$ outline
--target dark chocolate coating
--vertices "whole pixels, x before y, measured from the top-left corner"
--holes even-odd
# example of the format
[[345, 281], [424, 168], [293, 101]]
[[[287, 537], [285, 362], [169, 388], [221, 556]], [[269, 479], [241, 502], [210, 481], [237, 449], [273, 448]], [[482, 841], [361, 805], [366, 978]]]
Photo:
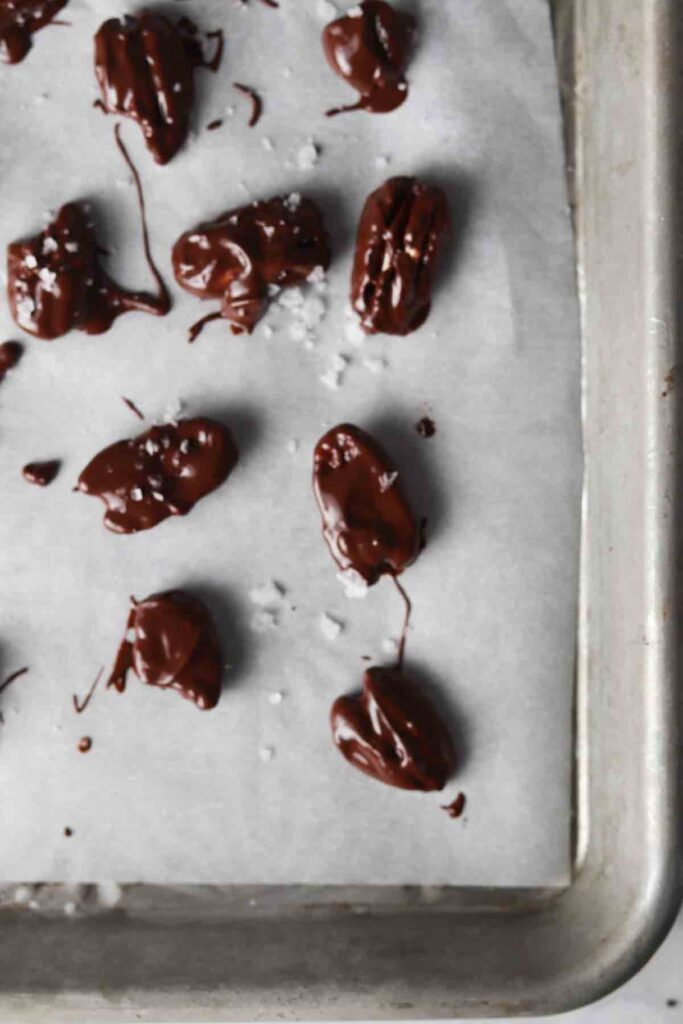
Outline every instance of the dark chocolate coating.
[[101, 104], [105, 112], [129, 116], [140, 124], [147, 145], [157, 163], [166, 164], [183, 145], [188, 133], [194, 97], [193, 69], [201, 62], [197, 43], [160, 13], [145, 11], [138, 15], [109, 19], [103, 23], [95, 36], [95, 70], [101, 93]]
[[59, 460], [52, 460], [48, 461], [29, 463], [23, 467], [22, 472], [25, 479], [29, 482], [42, 487], [49, 485], [55, 478], [59, 471], [61, 464]]
[[20, 62], [28, 53], [32, 45], [32, 35], [43, 27], [47, 26], [66, 5], [69, 0], [0, 0], [0, 60], [12, 64]]
[[153, 595], [140, 602], [134, 601], [127, 622], [126, 633], [118, 651], [116, 661], [107, 685], [121, 692], [125, 690], [127, 672], [132, 669], [142, 682], [152, 686], [173, 689], [205, 711], [215, 707], [220, 697], [222, 670], [222, 658], [218, 637], [209, 612], [201, 601], [187, 592], [177, 590]]
[[342, 572], [351, 569], [360, 574], [369, 586], [385, 574], [396, 576], [415, 561], [420, 550], [420, 535], [419, 528], [402, 491], [393, 462], [373, 438], [356, 426], [343, 424], [334, 428], [321, 438], [315, 448], [313, 481], [315, 494], [323, 519], [323, 535], [334, 559]]
[[99, 249], [94, 230], [83, 207], [75, 202], [62, 206], [56, 217], [41, 233], [26, 240], [13, 242], [8, 247], [8, 297], [12, 316], [19, 327], [38, 338], [53, 340], [76, 328], [92, 335], [107, 331], [117, 317], [127, 312], [136, 310], [156, 315], [166, 315], [170, 301], [162, 288], [157, 296], [142, 292], [129, 292], [118, 286], [100, 266], [98, 258]]
[[350, 110], [361, 109], [376, 113], [387, 113], [399, 107], [407, 98], [408, 89], [404, 74], [412, 49], [415, 31], [415, 22], [411, 16], [396, 10], [384, 0], [366, 0], [359, 5], [358, 14], [348, 14], [329, 24], [323, 32], [323, 46], [328, 62], [334, 71], [360, 93], [360, 99], [356, 104], [328, 111], [329, 116]]
[[429, 316], [436, 260], [450, 223], [447, 200], [440, 189], [408, 177], [397, 177], [388, 180], [367, 198], [358, 228], [351, 288], [351, 302], [365, 332], [405, 335], [419, 328]]
[[7, 373], [17, 365], [23, 353], [22, 347], [19, 343], [12, 341], [6, 341], [0, 344], [0, 384]]
[[447, 728], [432, 705], [417, 685], [401, 671], [393, 668], [376, 667], [365, 671], [362, 694], [341, 697], [334, 703], [331, 713], [331, 723], [334, 742], [345, 758], [357, 768], [385, 784], [404, 789], [430, 791], [443, 789], [454, 768], [455, 760], [454, 747]]
[[268, 302], [268, 284], [283, 288], [302, 282], [320, 265], [327, 270], [330, 260], [329, 240], [320, 210], [313, 201], [296, 195], [276, 197], [225, 212], [212, 221], [203, 223], [180, 237], [173, 248], [173, 265], [176, 279], [182, 287], [203, 299], [221, 301], [220, 315], [230, 322], [234, 333], [250, 332], [265, 312]]
[[198, 418], [155, 426], [133, 439], [120, 441], [104, 449], [89, 463], [80, 475], [76, 489], [82, 493], [99, 497], [107, 507], [104, 521], [107, 528], [117, 533], [129, 534], [152, 528], [170, 516], [186, 515], [196, 503], [225, 481], [237, 462], [238, 452], [231, 434], [223, 424], [206, 418]]

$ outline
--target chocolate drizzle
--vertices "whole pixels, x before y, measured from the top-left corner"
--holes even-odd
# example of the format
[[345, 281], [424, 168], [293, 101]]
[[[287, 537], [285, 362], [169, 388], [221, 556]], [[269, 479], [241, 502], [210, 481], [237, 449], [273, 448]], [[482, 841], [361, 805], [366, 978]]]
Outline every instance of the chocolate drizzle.
[[419, 328], [429, 315], [436, 260], [450, 223], [447, 200], [440, 189], [408, 177], [395, 177], [387, 181], [368, 197], [359, 223], [351, 287], [351, 302], [365, 332], [405, 335]]
[[45, 340], [55, 340], [74, 328], [90, 334], [99, 334], [108, 330], [117, 317], [131, 311], [139, 311], [158, 316], [166, 315], [170, 308], [169, 295], [151, 255], [144, 200], [139, 177], [120, 138], [117, 124], [115, 132], [116, 142], [135, 178], [141, 215], [145, 258], [158, 287], [158, 295], [124, 290], [112, 280], [99, 264], [99, 256], [103, 253], [84, 207], [77, 203], [65, 204], [43, 232], [24, 241], [13, 242], [8, 247], [8, 296], [11, 311], [17, 325], [28, 333]]
[[132, 400], [125, 396], [121, 396], [123, 402], [129, 409], [139, 420], [144, 421], [145, 417], [144, 415], [138, 407]]
[[104, 672], [103, 666], [98, 672], [85, 697], [82, 701], [74, 694], [72, 696], [72, 700], [75, 712], [79, 714], [83, 713], [87, 708], [93, 698], [95, 691]]
[[124, 638], [121, 644], [107, 686], [124, 692], [128, 670], [133, 670], [142, 683], [175, 690], [203, 710], [215, 708], [220, 696], [222, 669], [222, 656], [215, 628], [207, 609], [197, 598], [183, 591], [171, 591], [150, 596], [142, 602], [132, 601]]
[[203, 299], [221, 301], [221, 311], [209, 314], [192, 329], [190, 340], [196, 337], [204, 323], [223, 317], [230, 322], [233, 333], [251, 332], [266, 310], [269, 299], [269, 286], [276, 286], [276, 290], [302, 282], [318, 267], [328, 268], [330, 259], [329, 241], [320, 210], [313, 201], [295, 195], [277, 197], [225, 212], [214, 220], [204, 223], [180, 236], [173, 249], [173, 265], [176, 279], [182, 287]]
[[255, 127], [261, 117], [263, 108], [263, 103], [261, 97], [252, 87], [240, 83], [234, 82], [233, 87], [251, 99], [252, 106], [252, 110], [248, 125], [250, 128]]
[[55, 17], [67, 4], [69, 0], [0, 0], [0, 60], [13, 65], [23, 60], [32, 47], [32, 35], [52, 22]]
[[235, 444], [227, 428], [220, 423], [206, 418], [198, 418], [154, 426], [134, 439], [119, 441], [100, 452], [81, 473], [76, 490], [100, 498], [107, 508], [104, 520], [106, 527], [114, 532], [129, 534], [152, 528], [170, 516], [185, 515], [203, 498], [225, 481], [237, 462], [238, 456]]
[[109, 19], [102, 24], [95, 37], [95, 70], [101, 93], [101, 107], [106, 112], [129, 116], [140, 124], [147, 145], [158, 164], [166, 164], [182, 146], [188, 134], [194, 97], [193, 70], [200, 65], [215, 71], [220, 64], [223, 50], [223, 36], [220, 30], [206, 35], [217, 40], [216, 53], [210, 61], [204, 59], [195, 24], [185, 17], [176, 26], [162, 14], [144, 10], [140, 15]]
[[60, 460], [51, 460], [49, 461], [29, 463], [23, 467], [22, 473], [27, 482], [43, 487], [47, 486], [54, 480], [58, 473], [61, 465]]
[[356, 426], [344, 423], [328, 431], [315, 447], [313, 480], [315, 494], [323, 520], [323, 534], [334, 560], [343, 572], [351, 570], [362, 577], [366, 584], [373, 585], [383, 575], [397, 576], [418, 557], [420, 546], [419, 528], [401, 489], [397, 470], [389, 457], [372, 437]]
[[334, 71], [360, 93], [360, 98], [356, 104], [330, 109], [326, 115], [331, 116], [354, 110], [365, 110], [375, 113], [386, 113], [394, 110], [404, 102], [409, 92], [404, 73], [411, 53], [415, 31], [415, 21], [410, 15], [397, 11], [384, 0], [364, 0], [355, 11], [330, 23], [323, 32], [323, 46], [328, 62]]
[[447, 729], [434, 708], [417, 685], [398, 669], [376, 667], [365, 671], [362, 694], [340, 697], [334, 704], [330, 715], [334, 742], [345, 758], [358, 769], [385, 784], [404, 789], [430, 791], [443, 789], [454, 768], [455, 757], [453, 744]]
[[7, 373], [17, 365], [20, 360], [23, 353], [23, 348], [19, 343], [12, 341], [6, 341], [0, 344], [0, 384], [2, 382]]
[[451, 819], [457, 819], [461, 817], [464, 811], [466, 804], [466, 795], [461, 791], [449, 805], [442, 805], [441, 809], [445, 811]]
[[1, 694], [20, 678], [27, 674], [29, 671], [29, 667], [24, 667], [11, 673], [0, 685], [0, 694]]

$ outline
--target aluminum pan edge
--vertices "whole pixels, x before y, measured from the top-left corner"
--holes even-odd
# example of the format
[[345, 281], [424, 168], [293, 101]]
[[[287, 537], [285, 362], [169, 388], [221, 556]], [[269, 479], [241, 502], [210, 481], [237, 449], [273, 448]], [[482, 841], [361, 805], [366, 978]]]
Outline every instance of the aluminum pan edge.
[[683, 8], [674, 0], [575, 0], [576, 106], [576, 212], [585, 353], [586, 490], [577, 707], [577, 862], [574, 883], [561, 893], [463, 890], [161, 890], [137, 886], [127, 891], [123, 910], [76, 921], [0, 913], [0, 1021], [201, 1020], [399, 1018], [516, 1015], [558, 1012], [592, 1001], [627, 979], [648, 959], [668, 930], [681, 897], [678, 783], [680, 582], [673, 522], [682, 498], [675, 487], [681, 456], [681, 408], [675, 384], [671, 391], [666, 378], [679, 359], [676, 288], [681, 269], [675, 258], [681, 216], [674, 199], [680, 134], [676, 97], [683, 93], [675, 72], [683, 34]]

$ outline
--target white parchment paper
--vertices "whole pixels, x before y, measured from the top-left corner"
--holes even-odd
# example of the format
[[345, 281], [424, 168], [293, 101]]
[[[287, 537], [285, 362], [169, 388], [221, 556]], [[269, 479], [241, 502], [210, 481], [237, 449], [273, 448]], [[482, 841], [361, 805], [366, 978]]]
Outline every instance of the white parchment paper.
[[[569, 866], [571, 711], [581, 481], [579, 332], [549, 19], [545, 0], [423, 0], [413, 3], [421, 28], [408, 102], [392, 115], [324, 118], [324, 110], [355, 95], [327, 69], [320, 45], [321, 11], [315, 0], [283, 0], [279, 11], [215, 0], [170, 4], [170, 9], [227, 32], [226, 60], [218, 76], [200, 72], [194, 137], [166, 169], [154, 165], [133, 122], [123, 132], [144, 179], [154, 250], [169, 281], [171, 244], [183, 230], [232, 206], [287, 190], [319, 198], [333, 234], [335, 256], [312, 349], [289, 336], [297, 318], [279, 306], [250, 338], [233, 338], [224, 324], [211, 324], [194, 347], [185, 343], [186, 326], [209, 308], [174, 287], [174, 309], [166, 320], [128, 314], [100, 339], [76, 333], [50, 344], [26, 338], [26, 358], [0, 389], [0, 673], [28, 664], [31, 672], [0, 698], [0, 880], [246, 883], [439, 883], [518, 886], [565, 883]], [[382, 582], [361, 602], [346, 598], [322, 539], [310, 483], [312, 446], [325, 429], [347, 419], [372, 430], [396, 458], [414, 507], [428, 518], [429, 547], [403, 578], [416, 607], [407, 660], [452, 715], [461, 754], [458, 776], [443, 795], [404, 793], [381, 786], [349, 767], [331, 744], [327, 716], [334, 697], [359, 687], [366, 656], [387, 661], [383, 642], [399, 633], [402, 609], [390, 582]], [[93, 109], [92, 37], [104, 17], [126, 11], [123, 0], [71, 0], [67, 26], [43, 30], [24, 64], [0, 70], [0, 246], [41, 229], [44, 213], [71, 199], [90, 199], [114, 277], [137, 288], [146, 283], [134, 193], [113, 141], [113, 120]], [[152, 419], [180, 397], [189, 414], [218, 414], [235, 429], [243, 459], [230, 481], [189, 515], [132, 538], [106, 533], [100, 503], [70, 491], [80, 471], [96, 450], [142, 429], [119, 396], [132, 397]], [[455, 232], [427, 326], [407, 339], [372, 338], [357, 346], [348, 334], [347, 295], [354, 230], [365, 196], [391, 174], [414, 173], [443, 184], [454, 210]], [[172, 587], [193, 587], [206, 598], [221, 629], [228, 668], [221, 705], [210, 714], [131, 679], [127, 693], [99, 692], [85, 715], [74, 715], [70, 694], [85, 692], [100, 664], [110, 665], [125, 622], [129, 598]], [[285, 588], [270, 629], [256, 632], [250, 591], [273, 580]], [[21, 479], [24, 462], [63, 458], [59, 479], [44, 492]], [[235, 80], [255, 86], [265, 98], [264, 118], [255, 130], [247, 128], [249, 104], [230, 84]], [[468, 797], [465, 818], [453, 822], [439, 807], [462, 789]], [[413, 426], [426, 413], [436, 421], [437, 436], [423, 441]], [[344, 625], [337, 640], [320, 630], [321, 611]], [[18, 337], [2, 299], [0, 332]], [[94, 740], [87, 756], [75, 750], [83, 734]]]

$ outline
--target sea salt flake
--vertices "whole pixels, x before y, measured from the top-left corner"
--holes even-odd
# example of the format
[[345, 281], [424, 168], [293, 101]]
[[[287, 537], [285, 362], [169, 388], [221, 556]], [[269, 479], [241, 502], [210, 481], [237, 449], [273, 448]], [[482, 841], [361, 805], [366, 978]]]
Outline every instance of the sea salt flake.
[[285, 198], [284, 203], [287, 208], [292, 212], [294, 212], [298, 209], [301, 204], [302, 199], [301, 194], [297, 192], [292, 192], [289, 196]]
[[344, 627], [343, 623], [333, 617], [324, 611], [319, 618], [319, 627], [321, 632], [326, 639], [330, 641], [336, 641], [342, 633]]
[[264, 633], [276, 628], [278, 624], [277, 613], [270, 609], [261, 609], [253, 616], [251, 624], [253, 631], [260, 633]]
[[293, 287], [281, 292], [278, 299], [278, 304], [287, 309], [292, 309], [298, 306], [302, 306], [304, 301], [304, 295], [300, 287]]
[[342, 584], [344, 588], [346, 597], [352, 599], [363, 599], [367, 597], [368, 590], [368, 586], [365, 580], [356, 570], [350, 568], [337, 574], [337, 578]]
[[271, 139], [267, 137], [263, 137], [261, 141], [262, 146], [264, 150], [269, 151], [274, 151], [274, 145]]
[[273, 328], [269, 324], [265, 324], [263, 328], [263, 333], [266, 338], [270, 338], [273, 336], [274, 332]]
[[59, 247], [57, 241], [50, 236], [44, 237], [42, 248], [42, 255], [48, 255], [58, 251]]
[[368, 358], [364, 359], [362, 365], [370, 372], [377, 375], [381, 374], [387, 367], [387, 361], [380, 357], [376, 358]]
[[272, 761], [275, 757], [276, 752], [274, 747], [270, 746], [264, 746], [259, 749], [259, 756], [261, 760], [265, 763]]
[[275, 581], [268, 581], [268, 582], [249, 591], [249, 598], [252, 603], [260, 607], [267, 607], [280, 604], [285, 594], [285, 589]]
[[295, 455], [299, 452], [300, 445], [299, 441], [295, 439], [292, 439], [287, 442], [287, 452], [291, 455]]
[[25, 266], [29, 269], [35, 269], [38, 265], [36, 257], [30, 253], [25, 256], [24, 262]]
[[130, 497], [133, 502], [139, 502], [143, 500], [143, 491], [138, 487], [133, 487], [130, 492]]
[[297, 151], [297, 164], [300, 170], [311, 170], [316, 164], [319, 158], [320, 152], [312, 138], [309, 138], [303, 146]]
[[385, 493], [389, 491], [396, 481], [399, 475], [397, 471], [392, 471], [394, 472], [381, 474], [378, 480], [381, 493]]
[[393, 637], [383, 639], [381, 647], [383, 652], [389, 655], [397, 655], [399, 650], [400, 645], [399, 640]]
[[113, 908], [119, 904], [123, 896], [123, 892], [122, 888], [118, 883], [111, 881], [97, 883], [96, 888], [97, 899], [100, 905], [109, 909]]
[[269, 695], [268, 700], [271, 705], [277, 705], [281, 704], [284, 698], [284, 694], [280, 691], [274, 691]]

